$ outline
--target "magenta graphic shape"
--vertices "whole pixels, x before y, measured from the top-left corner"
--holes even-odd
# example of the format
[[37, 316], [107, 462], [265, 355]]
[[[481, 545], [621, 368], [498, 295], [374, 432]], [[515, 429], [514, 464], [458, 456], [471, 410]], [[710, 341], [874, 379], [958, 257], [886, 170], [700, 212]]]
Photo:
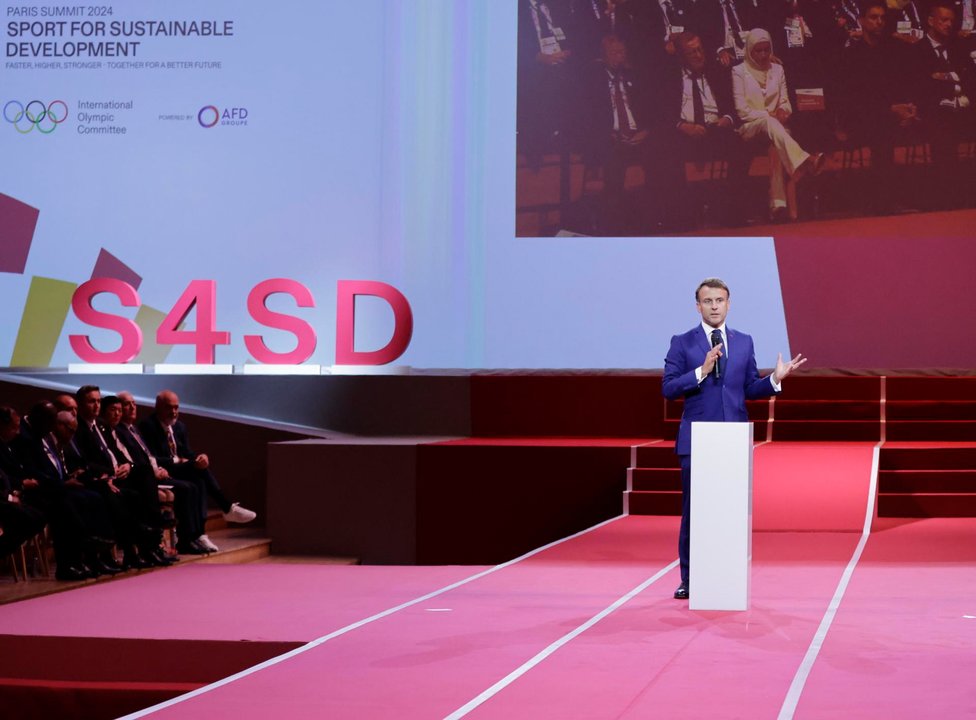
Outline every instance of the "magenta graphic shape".
[[138, 289], [142, 280], [141, 276], [123, 262], [103, 248], [100, 251], [93, 270], [91, 278], [113, 278], [126, 282], [134, 288]]
[[23, 274], [31, 245], [39, 213], [39, 210], [11, 197], [0, 193], [0, 272]]

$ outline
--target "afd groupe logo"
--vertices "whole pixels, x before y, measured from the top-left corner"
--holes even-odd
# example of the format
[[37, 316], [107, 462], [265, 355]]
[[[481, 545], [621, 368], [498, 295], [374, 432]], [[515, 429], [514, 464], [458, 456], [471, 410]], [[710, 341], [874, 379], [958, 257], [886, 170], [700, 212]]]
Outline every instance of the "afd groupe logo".
[[10, 125], [19, 133], [25, 135], [36, 131], [41, 134], [48, 135], [54, 132], [68, 117], [68, 106], [63, 100], [57, 100], [46, 102], [39, 100], [32, 100], [25, 102], [17, 100], [9, 100], [4, 104], [2, 113], [5, 123]]
[[201, 127], [206, 128], [212, 128], [216, 126], [246, 126], [248, 123], [248, 109], [244, 107], [229, 107], [222, 110], [216, 106], [210, 105], [201, 108], [198, 113], [197, 119]]

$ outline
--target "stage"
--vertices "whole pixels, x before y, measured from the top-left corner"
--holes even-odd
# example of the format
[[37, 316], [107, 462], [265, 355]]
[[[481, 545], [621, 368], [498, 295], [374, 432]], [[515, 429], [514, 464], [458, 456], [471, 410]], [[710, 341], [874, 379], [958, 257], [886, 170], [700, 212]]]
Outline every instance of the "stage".
[[[678, 582], [675, 552], [677, 517], [621, 516], [497, 566], [337, 566], [267, 563], [243, 565], [194, 564], [8, 605], [0, 618], [4, 652], [3, 704], [18, 717], [108, 717], [130, 711], [133, 717], [355, 718], [394, 717], [576, 718], [717, 717], [877, 718], [960, 717], [976, 711], [976, 696], [969, 681], [976, 669], [971, 649], [976, 623], [976, 518], [891, 519], [874, 517], [878, 451], [873, 443], [763, 444], [756, 447], [753, 563], [749, 612], [693, 612], [670, 596]], [[790, 463], [802, 463], [804, 474], [785, 472]]]

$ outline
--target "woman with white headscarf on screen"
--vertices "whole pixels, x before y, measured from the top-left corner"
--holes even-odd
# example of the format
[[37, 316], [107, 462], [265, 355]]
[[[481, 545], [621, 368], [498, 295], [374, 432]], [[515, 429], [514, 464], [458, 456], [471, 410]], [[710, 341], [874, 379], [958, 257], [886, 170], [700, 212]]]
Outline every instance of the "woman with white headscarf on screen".
[[[823, 154], [812, 155], [804, 150], [791, 136], [785, 126], [792, 112], [783, 65], [773, 61], [771, 37], [767, 31], [757, 28], [747, 34], [744, 62], [733, 68], [733, 91], [736, 111], [742, 124], [739, 130], [742, 139], [749, 141], [759, 138], [769, 139], [770, 183], [769, 197], [771, 218], [778, 219], [784, 211], [791, 220], [796, 220], [795, 183], [808, 172], [819, 173], [823, 160]], [[784, 167], [789, 179], [784, 179]]]

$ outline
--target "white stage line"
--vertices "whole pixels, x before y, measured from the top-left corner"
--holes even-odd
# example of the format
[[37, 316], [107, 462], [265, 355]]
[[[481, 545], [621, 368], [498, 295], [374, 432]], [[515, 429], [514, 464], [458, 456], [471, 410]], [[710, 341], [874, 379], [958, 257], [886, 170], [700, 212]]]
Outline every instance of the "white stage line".
[[777, 720], [792, 720], [806, 682], [824, 642], [870, 534], [874, 510], [879, 468], [879, 457], [881, 442], [874, 446], [870, 476], [869, 491], [862, 534], [857, 546], [840, 580], [828, 607], [789, 688]]
[[625, 517], [621, 515], [602, 522], [589, 528], [531, 551], [519, 557], [476, 574], [415, 599], [411, 600], [339, 629], [284, 654], [275, 657], [215, 682], [174, 698], [119, 718], [116, 720], [132, 720], [150, 715], [226, 685], [308, 651], [328, 641], [402, 610], [433, 598], [529, 558], [553, 547], [591, 532]]
[[490, 699], [563, 646], [609, 615], [628, 601], [673, 569], [678, 566], [678, 560], [675, 560], [617, 600], [608, 607], [550, 645], [521, 666], [457, 710], [446, 716], [444, 720], [456, 720], [463, 717], [482, 704]]

